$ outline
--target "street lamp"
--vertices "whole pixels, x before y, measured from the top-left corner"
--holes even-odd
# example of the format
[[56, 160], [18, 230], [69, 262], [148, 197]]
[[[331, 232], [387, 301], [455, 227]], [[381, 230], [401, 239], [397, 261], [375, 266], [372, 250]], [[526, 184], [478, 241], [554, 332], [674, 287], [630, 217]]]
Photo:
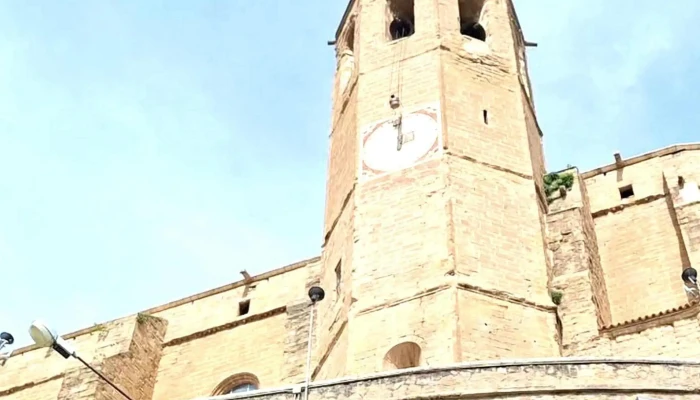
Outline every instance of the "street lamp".
[[684, 288], [686, 292], [696, 297], [700, 294], [698, 291], [698, 282], [697, 271], [691, 267], [687, 267], [682, 273], [681, 277], [685, 285]]
[[305, 389], [304, 398], [308, 400], [309, 385], [311, 378], [311, 354], [312, 346], [314, 313], [317, 303], [325, 298], [325, 291], [320, 287], [314, 286], [309, 289], [308, 296], [311, 301], [311, 309], [309, 312], [309, 326], [308, 335], [306, 368]]
[[128, 400], [134, 400], [109, 379], [90, 365], [75, 352], [69, 344], [54, 331], [41, 321], [36, 320], [32, 323], [29, 329], [29, 333], [34, 342], [41, 347], [51, 348], [67, 360], [70, 356], [76, 359], [98, 376]]
[[2, 350], [7, 346], [11, 346], [14, 342], [14, 336], [7, 332], [0, 332], [0, 366], [4, 366], [5, 362], [8, 360], [12, 353], [12, 349], [9, 348], [5, 350]]

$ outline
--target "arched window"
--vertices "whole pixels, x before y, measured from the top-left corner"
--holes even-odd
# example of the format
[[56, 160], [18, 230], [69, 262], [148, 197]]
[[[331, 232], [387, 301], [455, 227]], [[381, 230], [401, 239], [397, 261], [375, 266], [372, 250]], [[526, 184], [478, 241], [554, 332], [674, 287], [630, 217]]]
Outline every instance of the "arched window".
[[348, 25], [345, 35], [345, 43], [344, 47], [351, 52], [355, 52], [355, 37], [356, 25], [354, 17]]
[[224, 394], [230, 394], [247, 392], [254, 391], [258, 389], [257, 385], [256, 385], [252, 383], [244, 383], [242, 384], [237, 386], [233, 388], [229, 391]]
[[260, 386], [258, 378], [254, 375], [249, 373], [240, 373], [231, 376], [223, 380], [213, 391], [212, 395], [216, 396], [220, 395], [249, 392], [258, 390]]
[[481, 22], [481, 16], [484, 6], [484, 0], [460, 0], [459, 3], [460, 29], [461, 34], [485, 42], [487, 34], [485, 29]]
[[421, 349], [419, 345], [413, 342], [403, 342], [391, 348], [384, 357], [383, 364], [384, 370], [389, 370], [409, 368], [420, 366], [421, 356]]
[[388, 14], [389, 18], [388, 25], [389, 40], [395, 40], [410, 36], [415, 32], [414, 0], [387, 0]]

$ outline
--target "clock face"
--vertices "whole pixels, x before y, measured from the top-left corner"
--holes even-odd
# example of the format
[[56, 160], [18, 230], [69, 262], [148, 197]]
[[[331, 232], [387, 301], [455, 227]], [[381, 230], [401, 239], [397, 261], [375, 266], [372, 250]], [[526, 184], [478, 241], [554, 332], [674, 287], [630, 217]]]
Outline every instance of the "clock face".
[[362, 177], [369, 177], [400, 170], [407, 168], [419, 162], [438, 151], [439, 147], [440, 131], [437, 111], [433, 109], [426, 109], [403, 115], [402, 117], [376, 124], [365, 132], [362, 139], [363, 150]]

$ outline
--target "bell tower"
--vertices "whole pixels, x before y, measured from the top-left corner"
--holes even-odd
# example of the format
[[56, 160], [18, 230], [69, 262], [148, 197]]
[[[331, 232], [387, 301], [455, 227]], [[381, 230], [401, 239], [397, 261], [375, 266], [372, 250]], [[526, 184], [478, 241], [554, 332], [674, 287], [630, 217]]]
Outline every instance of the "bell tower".
[[541, 181], [545, 171], [541, 140], [526, 68], [525, 44], [511, 0], [351, 0], [336, 35], [337, 72], [335, 78], [323, 246], [321, 285], [327, 289], [327, 301], [319, 304], [314, 380], [364, 374], [388, 369], [502, 358], [558, 356], [557, 319], [548, 291], [549, 269], [545, 250], [544, 217], [547, 207]]

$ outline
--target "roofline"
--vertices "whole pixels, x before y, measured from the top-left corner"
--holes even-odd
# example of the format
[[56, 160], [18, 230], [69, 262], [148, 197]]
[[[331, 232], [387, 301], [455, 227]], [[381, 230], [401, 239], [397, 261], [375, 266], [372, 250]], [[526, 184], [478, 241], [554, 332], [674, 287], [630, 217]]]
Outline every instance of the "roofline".
[[341, 19], [335, 34], [335, 40], [337, 41], [340, 37], [340, 35], [349, 15], [352, 8], [355, 2], [355, 0], [349, 0], [348, 4]]
[[[133, 314], [123, 317], [118, 318], [93, 326], [68, 333], [60, 336], [64, 339], [72, 339], [90, 333], [99, 329], [104, 324], [128, 318], [134, 315], [143, 314], [152, 314], [183, 305], [234, 289], [241, 286], [247, 285], [302, 268], [321, 260], [320, 256], [315, 257], [304, 260], [251, 277], [250, 280], [241, 280], [203, 292], [177, 300], [170, 302]], [[32, 344], [13, 350], [11, 357], [15, 356], [40, 348], [39, 346]]]
[[695, 142], [693, 143], [689, 143], [672, 145], [649, 152], [624, 160], [618, 163], [614, 163], [602, 166], [592, 170], [584, 172], [580, 175], [584, 180], [602, 174], [613, 171], [658, 157], [669, 155], [685, 151], [700, 151], [700, 142]]

